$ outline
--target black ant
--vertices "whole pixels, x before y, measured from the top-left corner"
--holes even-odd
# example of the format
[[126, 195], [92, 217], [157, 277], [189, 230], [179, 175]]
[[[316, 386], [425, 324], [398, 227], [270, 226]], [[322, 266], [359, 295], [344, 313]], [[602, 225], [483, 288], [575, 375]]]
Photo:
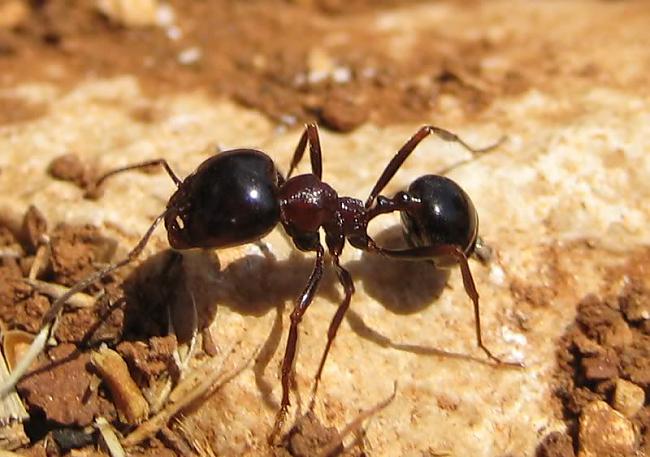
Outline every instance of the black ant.
[[[473, 148], [452, 132], [430, 125], [424, 126], [404, 144], [384, 169], [365, 202], [351, 197], [340, 197], [332, 187], [322, 180], [321, 148], [317, 126], [309, 123], [303, 132], [294, 153], [286, 178], [279, 172], [272, 159], [260, 150], [239, 149], [222, 152], [207, 159], [191, 174], [181, 181], [164, 159], [149, 161], [110, 171], [96, 181], [97, 188], [108, 178], [122, 172], [156, 165], [163, 166], [177, 187], [164, 212], [156, 218], [143, 237], [123, 260], [108, 266], [76, 284], [65, 294], [55, 301], [43, 318], [43, 325], [32, 346], [0, 391], [4, 396], [25, 373], [30, 364], [41, 353], [55, 326], [64, 304], [70, 297], [111, 272], [133, 261], [143, 250], [155, 228], [164, 220], [169, 243], [173, 249], [201, 248], [206, 249], [230, 247], [258, 241], [280, 223], [300, 251], [316, 252], [315, 265], [290, 317], [291, 323], [281, 370], [282, 396], [274, 431], [280, 430], [288, 409], [292, 367], [296, 352], [299, 323], [314, 297], [323, 274], [325, 252], [319, 232], [324, 230], [326, 246], [345, 294], [329, 326], [326, 345], [313, 383], [315, 395], [327, 356], [355, 290], [351, 275], [338, 261], [346, 240], [356, 248], [397, 259], [430, 260], [440, 269], [460, 265], [465, 292], [473, 301], [477, 344], [491, 360], [499, 365], [521, 365], [500, 361], [482, 342], [478, 295], [467, 260], [475, 250], [478, 238], [478, 217], [472, 201], [462, 188], [451, 179], [438, 175], [425, 175], [415, 180], [406, 191], [400, 191], [392, 198], [379, 195], [407, 158], [424, 138], [433, 134], [445, 141], [457, 143], [476, 155], [497, 147], [502, 141], [482, 149]], [[411, 248], [389, 249], [378, 246], [368, 234], [368, 224], [378, 215], [400, 211], [405, 237]], [[312, 172], [292, 177], [292, 173], [304, 154], [308, 142]]]

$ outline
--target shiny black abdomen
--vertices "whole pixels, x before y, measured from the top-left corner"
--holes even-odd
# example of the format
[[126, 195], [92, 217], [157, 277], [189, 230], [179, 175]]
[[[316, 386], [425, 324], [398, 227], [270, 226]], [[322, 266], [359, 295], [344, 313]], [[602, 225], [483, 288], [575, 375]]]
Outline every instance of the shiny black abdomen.
[[459, 246], [468, 256], [473, 250], [476, 242], [478, 230], [478, 216], [472, 201], [464, 190], [451, 179], [436, 175], [425, 175], [415, 180], [408, 188], [408, 194], [422, 202], [416, 209], [401, 212], [401, 216], [406, 239], [410, 245], [416, 247], [443, 244], [451, 244]]
[[223, 152], [203, 162], [195, 172], [186, 178], [169, 202], [168, 209], [169, 213], [165, 219], [170, 243], [175, 248], [199, 247], [204, 248], [218, 248], [238, 245], [254, 241], [270, 232], [279, 221], [278, 184], [279, 175], [272, 160], [265, 154], [259, 151], [248, 149], [239, 149]]

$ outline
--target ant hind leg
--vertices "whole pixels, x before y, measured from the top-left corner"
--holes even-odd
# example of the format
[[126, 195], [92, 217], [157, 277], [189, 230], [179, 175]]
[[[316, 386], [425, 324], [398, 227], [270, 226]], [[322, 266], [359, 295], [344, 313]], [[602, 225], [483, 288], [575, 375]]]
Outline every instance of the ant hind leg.
[[492, 353], [485, 345], [482, 340], [479, 299], [479, 295], [472, 276], [466, 256], [460, 248], [454, 245], [442, 245], [418, 247], [400, 250], [386, 249], [378, 246], [373, 243], [370, 246], [371, 250], [377, 253], [388, 257], [409, 260], [420, 260], [425, 259], [432, 260], [453, 258], [458, 264], [460, 268], [464, 287], [466, 293], [472, 301], [474, 314], [476, 342], [479, 347], [486, 355], [491, 360], [499, 366], [522, 368], [524, 365], [520, 362], [515, 362], [503, 361]]

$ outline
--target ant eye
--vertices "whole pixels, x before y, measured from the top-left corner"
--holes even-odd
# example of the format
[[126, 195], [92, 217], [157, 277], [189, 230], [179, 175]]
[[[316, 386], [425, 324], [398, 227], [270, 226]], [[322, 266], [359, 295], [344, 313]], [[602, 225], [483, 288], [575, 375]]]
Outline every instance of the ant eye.
[[175, 221], [176, 224], [180, 230], [182, 230], [186, 227], [185, 226], [183, 219], [180, 216], [176, 216]]

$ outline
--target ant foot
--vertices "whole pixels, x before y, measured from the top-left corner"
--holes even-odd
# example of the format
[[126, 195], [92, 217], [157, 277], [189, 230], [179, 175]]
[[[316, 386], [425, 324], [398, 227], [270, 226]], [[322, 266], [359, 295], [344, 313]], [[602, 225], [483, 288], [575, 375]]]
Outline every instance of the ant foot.
[[508, 367], [515, 368], [525, 368], [525, 364], [522, 362], [506, 361], [502, 360], [491, 353], [484, 345], [480, 345], [480, 347], [485, 353], [491, 361], [492, 360], [498, 366]]
[[276, 415], [274, 425], [271, 433], [268, 438], [268, 442], [270, 445], [274, 445], [277, 443], [277, 439], [280, 435], [286, 418], [287, 412], [287, 407], [283, 405]]

